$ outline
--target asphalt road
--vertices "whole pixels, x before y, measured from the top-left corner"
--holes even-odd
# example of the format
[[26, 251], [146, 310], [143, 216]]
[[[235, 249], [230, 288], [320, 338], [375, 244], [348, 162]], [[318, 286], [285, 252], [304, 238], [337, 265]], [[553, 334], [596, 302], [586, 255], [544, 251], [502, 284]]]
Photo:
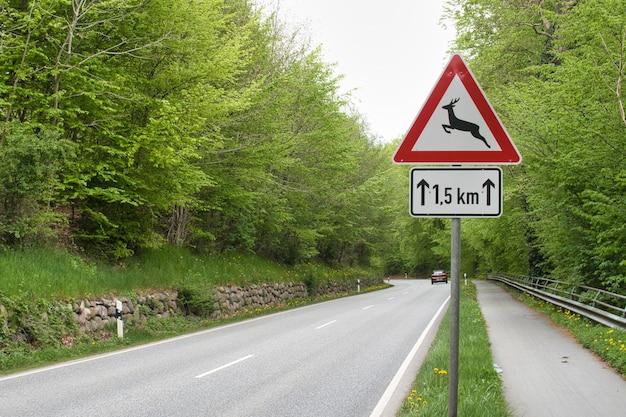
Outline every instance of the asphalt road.
[[487, 324], [494, 360], [502, 370], [501, 374], [506, 400], [516, 417], [611, 417], [626, 416], [626, 381], [591, 352], [585, 349], [570, 336], [552, 324], [546, 317], [517, 300], [493, 282], [475, 281], [479, 303]]
[[448, 299], [450, 286], [445, 284], [431, 285], [429, 281], [397, 280], [393, 288], [331, 301], [253, 319], [153, 344], [25, 372], [0, 377], [0, 417], [112, 415], [121, 416], [173, 416], [336, 417], [375, 417], [392, 415], [414, 377], [417, 364], [427, 349]]

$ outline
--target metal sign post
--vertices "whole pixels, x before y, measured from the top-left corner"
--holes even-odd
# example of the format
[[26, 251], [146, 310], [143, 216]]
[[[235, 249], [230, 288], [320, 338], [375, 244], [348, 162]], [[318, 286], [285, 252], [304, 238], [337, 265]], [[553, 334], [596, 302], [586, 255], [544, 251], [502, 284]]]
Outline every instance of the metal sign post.
[[449, 364], [449, 382], [448, 405], [448, 417], [457, 417], [458, 392], [459, 370], [459, 339], [460, 331], [459, 327], [460, 317], [460, 264], [461, 242], [461, 218], [452, 218], [451, 223], [451, 290], [450, 313], [450, 341]]
[[411, 216], [416, 217], [452, 218], [451, 252], [450, 343], [448, 417], [457, 417], [459, 372], [459, 341], [461, 217], [499, 217], [502, 212], [502, 174], [499, 168], [474, 167], [462, 168], [457, 164], [519, 165], [522, 158], [470, 70], [459, 54], [451, 58], [393, 157], [395, 164], [454, 165], [446, 168], [413, 168], [410, 174], [411, 185], [409, 207]]

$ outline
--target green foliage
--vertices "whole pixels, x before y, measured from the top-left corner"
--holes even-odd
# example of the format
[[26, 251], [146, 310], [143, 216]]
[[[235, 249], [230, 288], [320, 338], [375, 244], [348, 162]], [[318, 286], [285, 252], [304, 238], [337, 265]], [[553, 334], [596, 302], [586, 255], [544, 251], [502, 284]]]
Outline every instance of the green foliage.
[[[40, 348], [44, 346], [60, 346], [63, 335], [74, 334], [78, 328], [78, 324], [74, 321], [71, 307], [57, 307], [50, 301], [40, 299], [35, 302], [27, 298], [11, 298], [0, 294], [0, 318], [1, 322], [0, 332], [2, 336], [0, 343], [3, 350], [9, 351], [15, 348], [20, 349], [20, 346], [30, 346], [34, 348]], [[10, 306], [9, 310], [4, 306]]]
[[195, 292], [205, 293], [208, 301], [215, 285], [244, 285], [280, 282], [304, 282], [310, 275], [315, 276], [318, 284], [330, 281], [347, 282], [351, 288], [357, 278], [380, 277], [375, 271], [358, 268], [331, 268], [321, 263], [300, 264], [294, 267], [289, 267], [252, 255], [241, 255], [234, 253], [212, 256], [190, 252], [186, 249], [166, 245], [162, 248], [143, 250], [131, 258], [112, 266], [107, 263], [92, 262], [62, 250], [36, 248], [0, 251], [0, 288], [9, 297], [23, 297], [33, 299], [64, 299], [89, 296], [105, 296], [111, 293], [121, 294], [144, 289], [189, 289], [192, 299]]
[[363, 205], [369, 192], [380, 192], [367, 181], [379, 174], [383, 164], [357, 116], [347, 113], [347, 98], [338, 95], [338, 81], [331, 66], [321, 61], [321, 53], [296, 38], [272, 18], [264, 22], [248, 0], [179, 1], [163, 0], [147, 2], [85, 2], [75, 7], [59, 2], [27, 2], [9, 10], [3, 41], [11, 52], [2, 56], [5, 119], [19, 124], [34, 124], [59, 133], [56, 140], [73, 144], [72, 164], [60, 165], [49, 201], [70, 209], [63, 211], [54, 206], [49, 210], [69, 223], [72, 241], [87, 252], [118, 261], [146, 248], [157, 247], [167, 242], [208, 252], [252, 251], [292, 265], [318, 257], [330, 263], [368, 264], [377, 228], [369, 224], [376, 212], [361, 213], [355, 208]]
[[55, 187], [59, 173], [69, 163], [72, 148], [70, 144], [58, 138], [58, 134], [52, 132], [17, 124], [4, 124], [5, 136], [4, 143], [0, 150], [0, 194], [2, 198], [0, 208], [0, 242], [11, 245], [21, 245], [34, 242], [48, 242], [60, 239], [55, 230], [63, 227], [63, 217], [51, 210], [49, 205], [54, 201]]
[[214, 306], [215, 301], [212, 295], [213, 293], [211, 288], [206, 286], [188, 285], [184, 285], [178, 289], [178, 299], [180, 306], [187, 315], [194, 315], [200, 317], [209, 317], [215, 309]]
[[[407, 213], [408, 169], [389, 163], [398, 143], [377, 144], [361, 116], [353, 111], [350, 94], [341, 94], [335, 67], [323, 61], [323, 53], [272, 15], [261, 14], [250, 0], [184, 1], [180, 0], [83, 2], [75, 4], [45, 0], [6, 3], [0, 30], [0, 226], [0, 244], [13, 248], [33, 244], [68, 247], [117, 263], [169, 244], [207, 254], [250, 253], [291, 265], [320, 261], [330, 265], [371, 266], [389, 273], [425, 274], [449, 264], [449, 228], [446, 219], [411, 219]], [[520, 2], [516, 0], [466, 0], [448, 3], [447, 18], [455, 24], [459, 34], [455, 49], [466, 54], [473, 71], [523, 155], [523, 165], [505, 170], [504, 214], [499, 220], [470, 219], [463, 226], [463, 269], [476, 275], [494, 269], [552, 276], [622, 291], [626, 282], [624, 171], [624, 132], [626, 121], [622, 88], [624, 77], [624, 0]]]
[[20, 298], [24, 297], [32, 299], [54, 299], [84, 295], [94, 293], [99, 284], [107, 282], [114, 289], [113, 279], [109, 280], [108, 270], [99, 270], [96, 264], [87, 262], [80, 257], [61, 250], [33, 247], [20, 250], [13, 250], [7, 249], [0, 251], [0, 287], [7, 296]]
[[517, 1], [467, 0], [450, 7], [448, 16], [456, 22], [460, 35], [456, 46], [470, 55], [472, 69], [523, 155], [523, 164], [507, 172], [505, 195], [505, 213], [496, 228], [468, 226], [473, 230], [470, 244], [477, 254], [489, 254], [487, 258], [476, 260], [481, 270], [494, 268], [552, 277], [624, 292], [625, 279], [624, 262], [626, 258], [622, 227], [626, 205], [624, 198], [624, 131], [626, 124], [621, 87], [625, 72], [622, 58], [624, 53], [623, 0], [580, 1], [576, 2], [558, 1], [521, 4]]

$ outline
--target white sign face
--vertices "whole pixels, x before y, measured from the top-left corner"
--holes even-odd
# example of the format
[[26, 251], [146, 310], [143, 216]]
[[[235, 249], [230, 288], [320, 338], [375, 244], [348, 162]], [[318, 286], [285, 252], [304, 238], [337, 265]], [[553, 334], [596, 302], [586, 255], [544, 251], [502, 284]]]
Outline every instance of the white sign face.
[[410, 214], [414, 217], [439, 217], [443, 218], [472, 217], [499, 217], [502, 212], [502, 173], [500, 167], [456, 167], [434, 168], [412, 168], [410, 174]]
[[446, 93], [438, 104], [430, 119], [424, 127], [420, 137], [413, 147], [411, 151], [462, 151], [501, 152], [502, 150], [494, 136], [487, 126], [487, 124], [458, 76], [455, 76], [450, 84]]

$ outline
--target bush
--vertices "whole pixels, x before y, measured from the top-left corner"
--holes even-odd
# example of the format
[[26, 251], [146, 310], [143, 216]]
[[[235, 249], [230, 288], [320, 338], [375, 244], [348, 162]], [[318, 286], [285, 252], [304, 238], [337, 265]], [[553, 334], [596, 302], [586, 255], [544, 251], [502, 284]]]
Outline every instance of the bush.
[[62, 214], [52, 211], [50, 203], [53, 199], [59, 173], [64, 166], [69, 163], [72, 146], [69, 142], [59, 139], [56, 133], [41, 131], [35, 134], [33, 129], [18, 124], [10, 127], [6, 139], [0, 151], [0, 198], [3, 203], [0, 207], [0, 242], [10, 245], [21, 245], [25, 243], [45, 243], [56, 240], [58, 231], [66, 228], [67, 221]]
[[40, 348], [44, 346], [59, 346], [63, 336], [78, 334], [78, 325], [73, 319], [71, 308], [66, 308], [44, 300], [33, 302], [20, 299], [10, 299], [0, 296], [0, 320], [2, 320], [0, 332], [2, 336], [2, 350], [10, 351], [12, 346], [23, 344], [29, 345], [34, 348]]
[[194, 315], [200, 317], [209, 317], [215, 310], [214, 306], [215, 302], [215, 299], [213, 291], [209, 286], [197, 286], [185, 285], [178, 289], [178, 300], [179, 306], [186, 315]]

